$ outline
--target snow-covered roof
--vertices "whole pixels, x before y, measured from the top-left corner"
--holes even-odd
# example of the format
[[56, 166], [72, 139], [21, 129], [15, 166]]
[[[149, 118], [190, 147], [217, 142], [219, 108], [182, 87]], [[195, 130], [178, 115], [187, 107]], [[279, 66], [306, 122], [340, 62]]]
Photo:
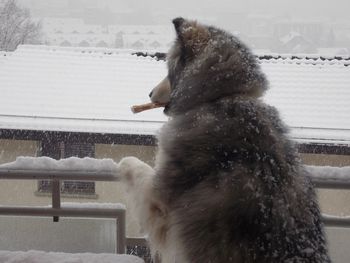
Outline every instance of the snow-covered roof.
[[166, 119], [159, 109], [136, 115], [131, 112], [130, 107], [134, 104], [149, 102], [148, 95], [150, 91], [166, 73], [164, 62], [160, 62], [148, 57], [132, 55], [127, 51], [123, 51], [92, 48], [85, 49], [39, 46], [20, 46], [4, 63], [0, 63], [0, 124], [0, 128], [61, 131], [104, 133], [143, 134], [153, 134]]
[[271, 87], [264, 97], [266, 102], [278, 108], [284, 121], [291, 127], [291, 133], [292, 137], [301, 141], [314, 142], [328, 142], [350, 144], [350, 60], [341, 59], [311, 58], [306, 58], [302, 56], [291, 58], [287, 56], [280, 56], [277, 58], [260, 58], [263, 71], [267, 74]]
[[[20, 47], [4, 60], [0, 60], [0, 129], [17, 129], [102, 133], [138, 134], [153, 135], [167, 119], [162, 113], [161, 108], [135, 115], [130, 110], [131, 105], [148, 102], [148, 93], [167, 73], [165, 62], [146, 57], [131, 55], [131, 51], [93, 48], [70, 48], [26, 45]], [[271, 87], [263, 99], [279, 109], [284, 120], [290, 127], [294, 138], [300, 140], [350, 143], [350, 60], [322, 59], [284, 56], [261, 57], [260, 62], [270, 81]]]

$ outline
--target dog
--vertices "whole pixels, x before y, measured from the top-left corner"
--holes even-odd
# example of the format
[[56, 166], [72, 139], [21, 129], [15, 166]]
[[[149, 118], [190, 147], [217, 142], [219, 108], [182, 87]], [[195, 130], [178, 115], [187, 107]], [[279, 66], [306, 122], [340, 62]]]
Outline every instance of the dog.
[[247, 46], [234, 36], [218, 28], [182, 18], [175, 18], [173, 22], [176, 33], [176, 40], [167, 55], [168, 76], [150, 93], [151, 101], [166, 104], [164, 112], [170, 119], [161, 129], [158, 138], [158, 150], [154, 169], [135, 157], [124, 157], [119, 164], [119, 175], [127, 190], [142, 228], [147, 235], [153, 255], [159, 254], [162, 263], [255, 263], [330, 262], [325, 236], [315, 192], [299, 159], [294, 144], [286, 137], [287, 130], [275, 108], [265, 104], [260, 99], [268, 87], [268, 82], [256, 59]]

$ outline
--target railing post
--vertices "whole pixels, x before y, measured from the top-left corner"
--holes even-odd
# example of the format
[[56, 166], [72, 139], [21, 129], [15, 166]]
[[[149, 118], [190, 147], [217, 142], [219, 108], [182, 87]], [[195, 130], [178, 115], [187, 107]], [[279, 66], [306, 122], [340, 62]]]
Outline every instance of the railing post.
[[[60, 181], [58, 180], [52, 180], [52, 208], [56, 209], [60, 209], [61, 208], [60, 191]], [[59, 221], [59, 217], [58, 216], [54, 216], [53, 219], [54, 222], [58, 222]]]
[[116, 221], [116, 253], [119, 254], [125, 254], [126, 252], [126, 219], [125, 210], [122, 211], [121, 210], [119, 216], [117, 216]]

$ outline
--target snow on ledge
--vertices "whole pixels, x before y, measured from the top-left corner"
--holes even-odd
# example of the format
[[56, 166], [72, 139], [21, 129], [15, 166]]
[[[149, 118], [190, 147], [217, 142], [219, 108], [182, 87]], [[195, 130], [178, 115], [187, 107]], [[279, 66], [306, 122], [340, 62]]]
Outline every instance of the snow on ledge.
[[90, 209], [102, 209], [100, 208], [107, 209], [121, 209], [126, 210], [126, 206], [124, 204], [120, 203], [106, 203], [88, 202], [81, 203], [73, 202], [65, 202], [61, 203], [61, 205], [62, 208], [71, 208]]
[[[81, 203], [75, 202], [64, 202], [62, 203], [61, 204], [61, 208], [85, 209], [109, 209], [126, 210], [126, 206], [124, 204], [120, 203], [108, 203], [88, 202]], [[32, 208], [52, 208], [52, 205], [38, 206], [37, 205], [29, 206], [11, 205], [11, 207], [16, 208], [21, 208], [25, 207]], [[0, 205], [0, 208], [7, 208], [10, 206], [6, 205]]]
[[325, 166], [313, 166], [309, 165], [311, 166], [306, 166], [306, 168], [312, 178], [330, 179], [334, 179], [344, 181], [350, 181], [350, 166], [341, 167]]
[[18, 251], [0, 251], [0, 262], [3, 263], [61, 263], [119, 263], [143, 263], [144, 261], [137, 257], [129, 255], [124, 255], [108, 254], [106, 253], [102, 254], [84, 253], [70, 254], [72, 253], [51, 252], [47, 252], [31, 250], [26, 252]]
[[[17, 157], [16, 161], [0, 165], [0, 170], [17, 170], [46, 171], [50, 170], [57, 171], [67, 171], [96, 172], [96, 173], [109, 171], [112, 174], [118, 174], [118, 164], [111, 159], [96, 159], [87, 157], [83, 158], [71, 157], [66, 159], [56, 160], [49, 157], [22, 157]], [[317, 166], [305, 165], [306, 170], [310, 173], [311, 178], [329, 180], [327, 179], [350, 182], [350, 166], [343, 167], [321, 166]], [[76, 206], [75, 202], [71, 204], [67, 203], [66, 207]], [[94, 203], [90, 205], [96, 205]], [[90, 204], [86, 204], [88, 207]]]
[[80, 171], [104, 171], [117, 172], [117, 164], [111, 159], [96, 159], [88, 157], [82, 158], [74, 157], [58, 160], [53, 159], [49, 157], [22, 157], [17, 157], [15, 161], [13, 162], [2, 164], [0, 165], [0, 169], [23, 170], [41, 170]]
[[[23, 170], [40, 171], [44, 170], [46, 171], [50, 170], [57, 171], [71, 171], [92, 172], [109, 172], [113, 174], [118, 174], [118, 165], [113, 159], [96, 159], [87, 157], [83, 158], [72, 157], [60, 160], [56, 160], [49, 157], [21, 157], [17, 157], [16, 161], [10, 163], [0, 164], [0, 170]], [[304, 165], [312, 178], [326, 179], [333, 179], [345, 181], [350, 181], [350, 166], [342, 167], [320, 166], [316, 166]]]

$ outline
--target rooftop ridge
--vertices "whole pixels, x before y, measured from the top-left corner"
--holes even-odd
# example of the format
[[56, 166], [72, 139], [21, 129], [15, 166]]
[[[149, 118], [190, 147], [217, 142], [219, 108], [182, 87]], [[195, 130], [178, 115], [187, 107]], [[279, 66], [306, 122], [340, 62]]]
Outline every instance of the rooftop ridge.
[[[297, 62], [302, 63], [302, 60], [306, 60], [308, 62], [304, 64], [330, 64], [335, 62], [339, 62], [345, 66], [350, 66], [350, 56], [344, 57], [346, 56], [327, 56], [315, 54], [273, 54], [261, 55], [255, 54], [256, 58], [261, 61], [278, 60], [292, 60], [293, 62]], [[140, 51], [131, 53], [139, 56], [156, 58], [155, 59], [159, 60], [166, 60], [166, 53], [162, 52], [145, 52]]]
[[[150, 57], [157, 60], [166, 60], [166, 52], [144, 51], [129, 49], [106, 48], [100, 47], [64, 47], [58, 46], [36, 45], [20, 45], [15, 51], [11, 52], [4, 52], [0, 51], [0, 56], [6, 56], [17, 51], [31, 50], [58, 51], [73, 52], [85, 54], [91, 54], [114, 55], [122, 54], [125, 55], [135, 55], [139, 57]], [[335, 64], [333, 63], [342, 64], [345, 66], [350, 66], [350, 56], [338, 56], [340, 55], [333, 56], [318, 54], [285, 54], [271, 53], [269, 54], [255, 54], [256, 58], [261, 61], [271, 61], [275, 60], [284, 61], [291, 61], [296, 63], [317, 65], [324, 64]]]

